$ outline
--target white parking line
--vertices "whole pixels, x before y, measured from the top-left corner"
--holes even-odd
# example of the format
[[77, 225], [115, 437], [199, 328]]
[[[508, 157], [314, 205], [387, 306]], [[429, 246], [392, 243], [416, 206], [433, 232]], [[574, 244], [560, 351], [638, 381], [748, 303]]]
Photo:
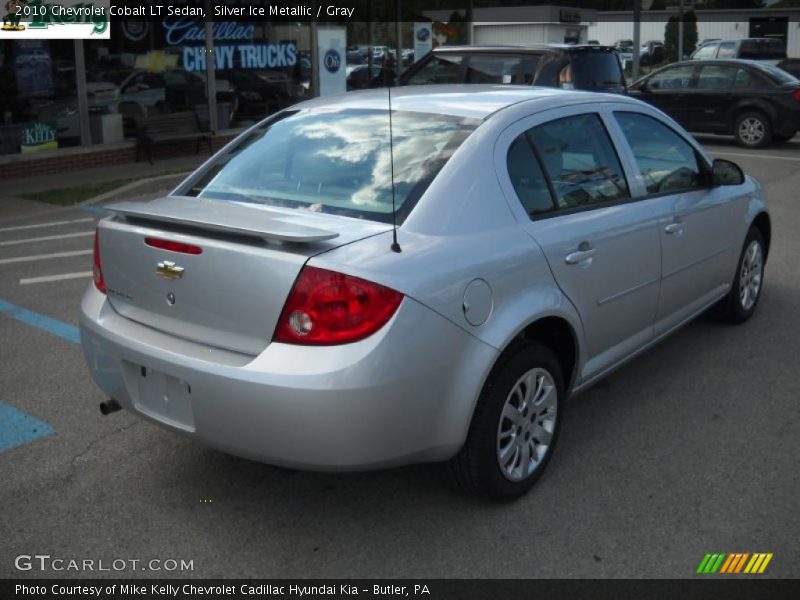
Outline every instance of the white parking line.
[[88, 232], [81, 232], [66, 234], [48, 236], [44, 236], [36, 238], [31, 238], [19, 240], [6, 241], [0, 242], [0, 246], [6, 246], [47, 241], [70, 238], [88, 236], [92, 236], [96, 233], [93, 231]]
[[93, 254], [93, 250], [89, 249], [85, 250], [70, 251], [55, 253], [45, 254], [17, 257], [4, 259], [0, 259], [0, 265], [7, 264], [35, 261], [58, 258]]
[[79, 278], [90, 277], [93, 275], [93, 271], [86, 271], [82, 272], [77, 272], [54, 275], [20, 279], [19, 281], [20, 285], [50, 282], [66, 280]]
[[64, 225], [94, 221], [94, 218], [82, 218], [80, 219], [68, 220], [20, 226], [0, 228], [0, 232], [14, 231], [38, 228]]
[[800, 157], [791, 157], [775, 155], [755, 154], [745, 153], [727, 152], [709, 151], [713, 155], [723, 155], [740, 157], [765, 159], [774, 160], [800, 161]]

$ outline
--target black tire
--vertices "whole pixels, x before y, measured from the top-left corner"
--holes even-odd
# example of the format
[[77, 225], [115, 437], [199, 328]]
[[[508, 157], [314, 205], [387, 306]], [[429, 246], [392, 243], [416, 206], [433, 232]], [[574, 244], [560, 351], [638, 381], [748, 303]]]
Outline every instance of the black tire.
[[[745, 239], [729, 293], [713, 308], [712, 315], [726, 322], [734, 324], [742, 323], [749, 319], [754, 313], [763, 290], [765, 266], [767, 255], [763, 237], [757, 228], [751, 227]], [[753, 242], [759, 243], [761, 260], [761, 276], [757, 294], [753, 303], [747, 307], [743, 305], [740, 282], [742, 275], [743, 266], [747, 252]]]
[[[759, 111], [747, 111], [738, 115], [735, 122], [733, 134], [737, 143], [741, 146], [748, 148], [761, 148], [770, 144], [773, 136], [772, 129], [772, 125], [768, 117], [763, 113]], [[744, 124], [749, 121], [753, 123], [754, 127], [760, 132], [758, 139], [750, 138], [743, 131], [748, 128]]]
[[[486, 383], [477, 402], [465, 444], [456, 456], [450, 460], [449, 467], [455, 481], [463, 489], [472, 494], [502, 501], [512, 500], [526, 493], [542, 475], [554, 451], [563, 417], [564, 382], [560, 366], [556, 357], [550, 349], [538, 343], [524, 341], [516, 344], [504, 353]], [[502, 417], [504, 425], [510, 422], [502, 416], [506, 402], [522, 376], [534, 369], [540, 369], [549, 374], [554, 385], [551, 393], [555, 393], [554, 408], [550, 408], [555, 417], [550, 440], [541, 458], [531, 473], [516, 482], [508, 478], [501, 469], [498, 454], [498, 434]], [[520, 419], [534, 428], [541, 425], [535, 410], [528, 413], [520, 412]], [[527, 434], [522, 434], [520, 439], [523, 446], [528, 442]]]

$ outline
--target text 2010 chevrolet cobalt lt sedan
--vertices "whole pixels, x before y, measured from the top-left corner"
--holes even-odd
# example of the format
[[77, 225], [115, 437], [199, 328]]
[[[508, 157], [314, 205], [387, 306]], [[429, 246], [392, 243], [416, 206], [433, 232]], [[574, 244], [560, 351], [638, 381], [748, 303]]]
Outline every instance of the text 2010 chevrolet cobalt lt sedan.
[[469, 491], [505, 499], [524, 493], [543, 472], [557, 440], [566, 396], [584, 389], [711, 306], [729, 321], [742, 322], [755, 311], [772, 232], [761, 186], [732, 163], [711, 158], [670, 118], [642, 102], [618, 96], [520, 87], [405, 87], [392, 94], [392, 145], [385, 89], [309, 101], [275, 115], [241, 135], [164, 199], [110, 206], [115, 215], [100, 222], [95, 243], [94, 282], [81, 301], [81, 337], [88, 365], [99, 387], [125, 409], [223, 450], [277, 465], [324, 470], [351, 470], [449, 459], [455, 476]]

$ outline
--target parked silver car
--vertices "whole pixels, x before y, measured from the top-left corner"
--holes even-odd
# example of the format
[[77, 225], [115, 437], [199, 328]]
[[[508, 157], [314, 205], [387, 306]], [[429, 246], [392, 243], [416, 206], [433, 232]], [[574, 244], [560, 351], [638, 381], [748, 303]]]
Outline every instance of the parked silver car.
[[106, 413], [119, 405], [156, 423], [234, 454], [278, 465], [321, 470], [351, 470], [448, 459], [456, 477], [468, 490], [501, 499], [522, 495], [542, 473], [557, 441], [566, 396], [579, 392], [710, 307], [733, 323], [746, 320], [756, 310], [772, 231], [760, 185], [729, 161], [715, 160], [669, 117], [643, 102], [620, 96], [516, 86], [421, 86], [397, 89], [393, 94], [391, 146], [386, 90], [374, 90], [309, 101], [279, 113], [248, 130], [196, 171], [168, 197], [144, 203], [123, 202], [109, 207], [116, 214], [99, 222], [94, 255], [95, 280], [82, 299], [81, 340], [92, 376], [111, 400], [102, 406]]

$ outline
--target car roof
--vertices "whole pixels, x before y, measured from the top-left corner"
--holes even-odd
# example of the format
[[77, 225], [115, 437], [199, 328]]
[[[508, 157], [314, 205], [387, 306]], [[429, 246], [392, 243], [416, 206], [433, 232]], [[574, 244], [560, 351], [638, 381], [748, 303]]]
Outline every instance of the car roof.
[[433, 53], [456, 53], [473, 52], [477, 53], [484, 52], [524, 52], [529, 51], [533, 52], [552, 51], [550, 52], [569, 50], [588, 50], [595, 51], [602, 50], [615, 51], [613, 46], [593, 44], [568, 44], [558, 43], [540, 44], [534, 43], [523, 45], [503, 45], [499, 44], [487, 45], [441, 46], [433, 49]]
[[750, 66], [759, 68], [763, 67], [763, 63], [760, 61], [748, 59], [734, 58], [711, 58], [707, 59], [701, 59], [687, 60], [666, 65], [664, 68], [678, 66], [700, 66], [705, 64], [732, 65]]
[[[513, 105], [528, 101], [538, 101], [540, 111], [570, 103], [590, 103], [608, 100], [608, 94], [530, 86], [466, 84], [426, 85], [394, 87], [391, 94], [393, 110], [400, 110], [472, 118], [484, 119], [496, 112]], [[385, 109], [388, 104], [388, 95], [385, 87], [313, 99], [296, 105], [296, 109], [308, 109], [312, 110], [336, 108], [363, 109]], [[614, 95], [615, 102], [638, 102], [627, 97]]]

